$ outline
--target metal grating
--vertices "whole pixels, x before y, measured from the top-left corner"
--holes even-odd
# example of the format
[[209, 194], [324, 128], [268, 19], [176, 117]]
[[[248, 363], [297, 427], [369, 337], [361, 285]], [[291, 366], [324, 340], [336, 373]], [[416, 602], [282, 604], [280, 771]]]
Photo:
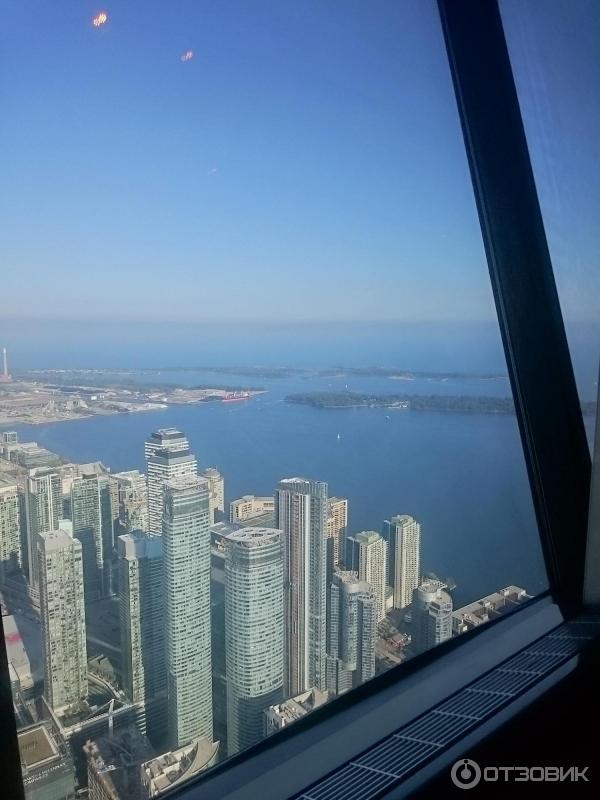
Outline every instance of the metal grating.
[[378, 744], [297, 795], [295, 800], [375, 800], [422, 767], [444, 749], [475, 729], [486, 720], [508, 705], [583, 649], [588, 641], [599, 633], [600, 621], [589, 618], [563, 624], [550, 634], [546, 635], [429, 711], [396, 731]]

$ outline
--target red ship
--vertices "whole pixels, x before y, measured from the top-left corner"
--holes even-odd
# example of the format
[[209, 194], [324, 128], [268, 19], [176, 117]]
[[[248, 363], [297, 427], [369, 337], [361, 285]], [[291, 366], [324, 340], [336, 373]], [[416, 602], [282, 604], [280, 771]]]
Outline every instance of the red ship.
[[227, 394], [222, 400], [223, 403], [237, 402], [242, 401], [249, 400], [250, 396], [249, 392], [233, 392]]

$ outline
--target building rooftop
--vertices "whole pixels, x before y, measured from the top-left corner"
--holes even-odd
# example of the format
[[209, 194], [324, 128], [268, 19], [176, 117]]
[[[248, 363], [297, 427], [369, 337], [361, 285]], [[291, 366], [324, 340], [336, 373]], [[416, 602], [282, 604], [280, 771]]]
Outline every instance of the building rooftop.
[[249, 546], [267, 543], [282, 535], [282, 531], [278, 529], [265, 527], [258, 527], [246, 526], [228, 533], [226, 537], [229, 541], [240, 543], [244, 543]]
[[164, 481], [163, 486], [169, 489], [176, 490], [184, 490], [193, 489], [195, 490], [208, 489], [208, 484], [207, 480], [196, 475], [190, 475], [184, 475], [176, 476], [167, 481]]
[[267, 715], [277, 717], [281, 727], [291, 723], [303, 717], [307, 714], [325, 704], [330, 698], [330, 693], [327, 691], [322, 691], [316, 688], [313, 688], [286, 700], [279, 704], [271, 706], [267, 711]]
[[460, 608], [453, 611], [453, 624], [458, 633], [488, 621], [491, 616], [497, 616], [516, 606], [530, 598], [525, 589], [511, 585]]
[[55, 530], [38, 534], [40, 538], [43, 542], [46, 553], [53, 552], [69, 547], [77, 546], [76, 543], [81, 547], [80, 543], [77, 539], [73, 539], [65, 530]]
[[357, 540], [362, 543], [366, 543], [367, 544], [375, 542], [382, 538], [378, 532], [372, 531], [363, 531], [356, 534], [353, 538]]
[[11, 615], [7, 615], [2, 618], [4, 629], [4, 633], [11, 684], [16, 683], [21, 691], [31, 689], [34, 684], [29, 658], [24, 646], [21, 634], [18, 629], [15, 618]]
[[56, 745], [50, 736], [46, 728], [43, 724], [18, 734], [18, 742], [21, 761], [23, 765], [29, 769], [40, 766], [46, 762], [58, 757], [59, 753]]
[[69, 749], [56, 732], [50, 721], [34, 724], [22, 729], [17, 733], [25, 796], [29, 798], [40, 798], [75, 797], [75, 775], [72, 757]]
[[213, 743], [204, 738], [200, 738], [183, 747], [163, 754], [142, 764], [142, 780], [149, 798], [157, 797], [163, 792], [190, 778], [214, 764], [218, 753], [219, 743]]
[[173, 427], [167, 428], [162, 428], [152, 433], [150, 438], [164, 439], [185, 438], [185, 434], [177, 428]]
[[120, 558], [128, 559], [157, 558], [161, 557], [163, 550], [162, 536], [151, 536], [142, 532], [134, 532], [119, 536], [118, 551]]

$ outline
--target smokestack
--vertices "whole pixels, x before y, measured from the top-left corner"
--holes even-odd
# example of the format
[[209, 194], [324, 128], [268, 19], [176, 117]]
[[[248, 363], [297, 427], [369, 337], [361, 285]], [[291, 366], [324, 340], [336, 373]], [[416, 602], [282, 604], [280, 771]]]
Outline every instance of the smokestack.
[[3, 372], [4, 378], [8, 378], [7, 356], [7, 352], [6, 347], [3, 347]]

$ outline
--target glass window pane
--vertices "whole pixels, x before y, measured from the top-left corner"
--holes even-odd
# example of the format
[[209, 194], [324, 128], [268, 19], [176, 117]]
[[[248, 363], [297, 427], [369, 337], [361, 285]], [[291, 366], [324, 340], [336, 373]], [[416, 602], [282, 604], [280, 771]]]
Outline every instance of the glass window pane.
[[551, 0], [541, 3], [530, 0], [501, 0], [501, 10], [521, 107], [573, 362], [590, 443], [593, 435], [600, 355], [600, 271], [598, 260], [600, 249], [600, 103], [597, 77], [600, 72], [600, 6], [593, 0]]
[[[436, 3], [417, 0], [337, 3], [228, 0], [215, 4], [131, 0], [105, 9], [60, 1], [49, 6], [22, 1], [5, 13], [0, 138], [4, 176], [0, 340], [7, 356], [0, 386], [0, 516], [3, 617], [28, 795], [32, 796], [48, 777], [48, 757], [58, 793], [113, 784], [119, 798], [134, 797], [141, 779], [148, 794], [191, 777], [376, 675], [448, 639], [511, 610], [548, 587]], [[124, 748], [135, 749], [131, 770], [122, 768]]]

